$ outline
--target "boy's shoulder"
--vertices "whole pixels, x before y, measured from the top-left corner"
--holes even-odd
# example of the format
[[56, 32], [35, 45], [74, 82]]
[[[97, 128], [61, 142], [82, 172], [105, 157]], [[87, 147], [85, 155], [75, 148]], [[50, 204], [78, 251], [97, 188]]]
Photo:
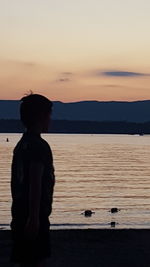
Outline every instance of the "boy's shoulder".
[[19, 154], [27, 157], [30, 159], [44, 159], [47, 157], [52, 155], [51, 149], [49, 145], [44, 139], [39, 136], [36, 136], [23, 134], [22, 138], [20, 140], [17, 144], [15, 148], [14, 149], [14, 154]]

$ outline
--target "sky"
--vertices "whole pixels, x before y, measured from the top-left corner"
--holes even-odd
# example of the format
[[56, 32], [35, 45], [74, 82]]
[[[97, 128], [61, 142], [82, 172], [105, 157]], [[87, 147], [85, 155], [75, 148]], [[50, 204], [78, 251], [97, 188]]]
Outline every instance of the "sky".
[[19, 99], [31, 90], [35, 93], [39, 93], [48, 97], [52, 100], [67, 102], [71, 102], [87, 100], [110, 101], [133, 101], [146, 99], [150, 99], [150, 15], [150, 0], [144, 0], [60, 0], [0, 0], [0, 36], [1, 40], [0, 49], [0, 99]]

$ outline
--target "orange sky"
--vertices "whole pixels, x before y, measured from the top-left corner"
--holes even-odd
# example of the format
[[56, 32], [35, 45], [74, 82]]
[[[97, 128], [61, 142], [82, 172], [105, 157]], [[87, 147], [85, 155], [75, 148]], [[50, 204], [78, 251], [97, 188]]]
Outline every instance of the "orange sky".
[[31, 89], [36, 93], [41, 93], [53, 100], [58, 100], [66, 102], [70, 101], [91, 100], [125, 100], [130, 101], [140, 99], [150, 99], [150, 37], [149, 33], [150, 23], [150, 18], [149, 14], [150, 6], [150, 1], [146, 0], [128, 0], [124, 1], [114, 0], [85, 0], [65, 0], [52, 2], [47, 0], [27, 0], [23, 2], [18, 0], [6, 1], [0, 9], [0, 28], [1, 36], [0, 59], [0, 99], [19, 99]]

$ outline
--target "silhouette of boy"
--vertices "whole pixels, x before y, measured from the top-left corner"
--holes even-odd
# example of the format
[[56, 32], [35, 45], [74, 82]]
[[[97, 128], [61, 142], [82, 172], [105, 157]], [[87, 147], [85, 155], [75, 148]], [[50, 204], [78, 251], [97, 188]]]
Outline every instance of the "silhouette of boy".
[[20, 112], [21, 120], [26, 128], [26, 131], [14, 149], [12, 164], [11, 186], [12, 200], [12, 217], [11, 226], [13, 242], [11, 261], [14, 263], [19, 263], [21, 267], [29, 266], [40, 267], [45, 266], [46, 259], [50, 256], [49, 224], [49, 216], [52, 210], [53, 188], [55, 182], [52, 153], [50, 147], [46, 141], [41, 138], [40, 134], [48, 132], [49, 125], [52, 108], [52, 103], [44, 96], [36, 94], [31, 94], [21, 99], [22, 102], [20, 108]]

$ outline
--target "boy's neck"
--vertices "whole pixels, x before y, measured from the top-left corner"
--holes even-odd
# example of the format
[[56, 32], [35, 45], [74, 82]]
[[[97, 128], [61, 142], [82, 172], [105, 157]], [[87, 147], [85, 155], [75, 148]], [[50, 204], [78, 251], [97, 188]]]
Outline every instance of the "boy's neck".
[[39, 135], [41, 135], [41, 131], [38, 129], [27, 129], [27, 131], [26, 132], [30, 134], [37, 135], [41, 136]]

